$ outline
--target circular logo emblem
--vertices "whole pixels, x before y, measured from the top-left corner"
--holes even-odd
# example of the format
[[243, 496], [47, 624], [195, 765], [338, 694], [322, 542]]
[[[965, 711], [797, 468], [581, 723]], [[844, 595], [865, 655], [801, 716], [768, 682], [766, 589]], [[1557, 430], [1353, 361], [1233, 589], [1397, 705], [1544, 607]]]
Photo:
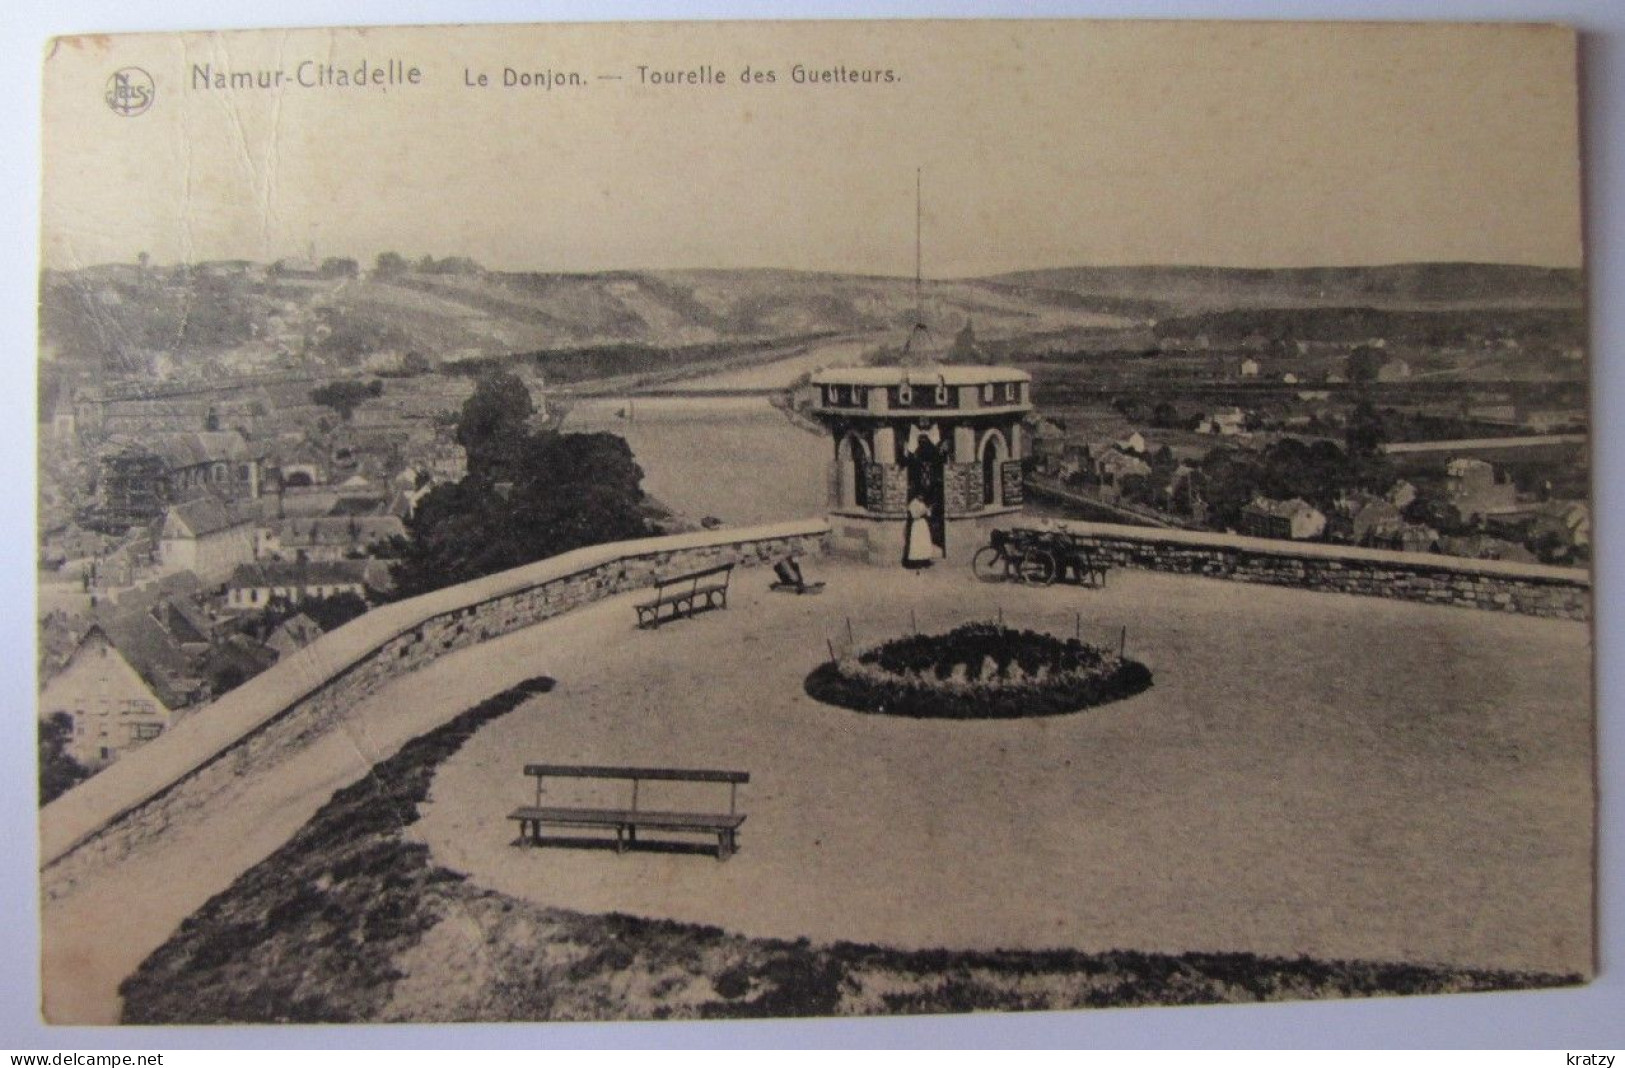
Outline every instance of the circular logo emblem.
[[150, 107], [155, 97], [155, 87], [152, 77], [144, 70], [138, 67], [126, 67], [113, 73], [108, 80], [104, 96], [105, 102], [114, 113], [126, 117], [140, 115]]

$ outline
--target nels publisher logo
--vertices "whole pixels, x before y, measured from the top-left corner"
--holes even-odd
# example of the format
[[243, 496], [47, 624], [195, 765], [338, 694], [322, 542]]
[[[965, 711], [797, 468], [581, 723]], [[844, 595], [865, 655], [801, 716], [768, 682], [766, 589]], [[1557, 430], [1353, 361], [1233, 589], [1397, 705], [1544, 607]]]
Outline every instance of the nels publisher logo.
[[114, 72], [108, 80], [103, 98], [112, 111], [120, 116], [131, 117], [142, 114], [150, 107], [155, 96], [155, 86], [150, 74], [138, 67], [127, 67]]

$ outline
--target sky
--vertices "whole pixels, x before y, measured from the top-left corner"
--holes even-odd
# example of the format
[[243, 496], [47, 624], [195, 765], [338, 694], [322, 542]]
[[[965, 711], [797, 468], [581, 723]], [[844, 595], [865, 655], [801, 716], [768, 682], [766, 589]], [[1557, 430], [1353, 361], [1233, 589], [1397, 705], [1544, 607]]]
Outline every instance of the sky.
[[[1455, 260], [1577, 266], [1581, 260], [1574, 38], [1565, 30], [1537, 27], [1299, 24], [916, 22], [884, 24], [667, 24], [254, 33], [61, 39], [45, 61], [43, 259], [54, 269], [133, 260], [145, 250], [155, 263], [286, 256], [467, 255], [494, 269], [561, 271], [758, 266], [905, 276], [914, 272], [915, 172], [922, 172], [924, 271], [934, 278], [1053, 266], [1177, 263], [1269, 267]], [[357, 88], [298, 86], [328, 64], [347, 71], [391, 62], [420, 71], [418, 84]], [[110, 74], [130, 66], [148, 72], [156, 95], [141, 115], [117, 115], [104, 99]], [[582, 86], [504, 88], [504, 70], [580, 74]], [[211, 89], [212, 75], [280, 70], [282, 88]], [[892, 82], [795, 81], [795, 65], [814, 72], [891, 71]], [[639, 67], [681, 75], [679, 83], [655, 85]], [[742, 82], [746, 66], [774, 82]]]

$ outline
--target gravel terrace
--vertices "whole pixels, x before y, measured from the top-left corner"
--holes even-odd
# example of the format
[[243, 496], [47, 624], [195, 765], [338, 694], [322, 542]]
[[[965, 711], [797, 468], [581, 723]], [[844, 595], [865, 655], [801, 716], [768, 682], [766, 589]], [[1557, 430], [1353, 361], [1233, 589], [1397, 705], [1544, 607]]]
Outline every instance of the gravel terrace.
[[[632, 627], [631, 597], [616, 598], [492, 643], [492, 689], [514, 671], [555, 676], [558, 689], [482, 729], [438, 773], [424, 817], [410, 829], [441, 865], [469, 875], [476, 884], [544, 905], [710, 923], [741, 934], [912, 947], [1208, 950], [1591, 973], [1593, 768], [1589, 629], [1583, 624], [1143, 572], [1114, 572], [1107, 590], [977, 584], [962, 567], [913, 574], [811, 562], [808, 572], [830, 584], [817, 598], [768, 593], [766, 572], [737, 572], [730, 608], [644, 632]], [[947, 722], [871, 716], [822, 705], [803, 694], [802, 681], [851, 622], [860, 643], [906, 632], [912, 613], [923, 631], [1002, 613], [1007, 623], [1072, 634], [1080, 612], [1085, 638], [1114, 641], [1126, 625], [1129, 654], [1150, 666], [1156, 682], [1144, 695], [1074, 715], [1013, 721]], [[693, 854], [518, 847], [506, 812], [534, 797], [523, 764], [541, 762], [744, 768], [742, 851], [725, 865]], [[645, 785], [646, 807], [726, 803], [725, 790], [702, 797], [670, 784]], [[610, 800], [625, 788], [551, 781], [549, 804]], [[394, 695], [405, 713], [418, 697], [409, 683]]]

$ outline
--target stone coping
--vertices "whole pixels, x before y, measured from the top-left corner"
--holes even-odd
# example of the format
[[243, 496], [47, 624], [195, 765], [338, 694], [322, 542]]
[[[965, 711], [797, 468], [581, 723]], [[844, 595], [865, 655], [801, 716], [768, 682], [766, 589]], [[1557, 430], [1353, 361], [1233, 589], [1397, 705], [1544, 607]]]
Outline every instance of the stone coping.
[[591, 546], [375, 609], [333, 631], [186, 718], [161, 735], [47, 805], [40, 813], [40, 864], [42, 868], [65, 855], [118, 816], [164, 792], [285, 711], [315, 693], [391, 641], [432, 620], [614, 563], [652, 555], [829, 533], [827, 521], [816, 518], [753, 527], [696, 532]]
[[1260, 538], [1238, 535], [1069, 520], [1033, 521], [1024, 525], [1040, 528], [1049, 526], [1083, 536], [1220, 551], [1243, 552], [1289, 558], [1356, 562], [1378, 566], [1485, 575], [1514, 579], [1557, 582], [1589, 588], [1593, 583], [1589, 569], [1493, 560], [1480, 560], [1429, 553], [1416, 553], [1313, 542]]
[[809, 381], [815, 385], [856, 385], [870, 387], [896, 386], [905, 383], [916, 386], [939, 384], [954, 386], [1032, 382], [1031, 374], [1011, 367], [979, 365], [944, 365], [933, 364], [922, 366], [872, 366], [831, 368], [814, 372]]
[[[831, 518], [893, 523], [900, 521], [907, 521], [909, 517], [907, 511], [885, 512], [843, 507], [830, 510]], [[949, 512], [944, 513], [944, 519], [958, 521], [1001, 517], [1019, 514], [1022, 510], [1020, 506], [1010, 505], [1003, 505], [975, 511]]]

